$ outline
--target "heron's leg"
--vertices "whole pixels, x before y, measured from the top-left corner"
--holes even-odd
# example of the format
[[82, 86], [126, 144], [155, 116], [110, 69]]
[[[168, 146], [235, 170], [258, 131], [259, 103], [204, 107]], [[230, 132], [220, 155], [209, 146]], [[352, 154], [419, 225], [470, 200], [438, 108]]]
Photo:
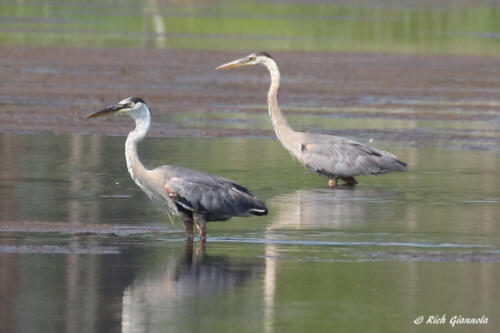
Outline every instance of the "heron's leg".
[[193, 237], [193, 220], [189, 219], [184, 219], [182, 220], [185, 228], [186, 236], [188, 239], [192, 239]]
[[337, 178], [330, 178], [328, 182], [328, 186], [331, 188], [332, 188], [336, 187], [337, 183]]
[[200, 239], [203, 241], [207, 240], [206, 239], [206, 223], [205, 218], [203, 215], [199, 214], [193, 214], [194, 220], [194, 221], [198, 229], [200, 235]]
[[349, 186], [353, 186], [357, 184], [358, 183], [355, 179], [354, 177], [348, 177], [344, 178], [340, 178], [345, 182], [345, 184]]

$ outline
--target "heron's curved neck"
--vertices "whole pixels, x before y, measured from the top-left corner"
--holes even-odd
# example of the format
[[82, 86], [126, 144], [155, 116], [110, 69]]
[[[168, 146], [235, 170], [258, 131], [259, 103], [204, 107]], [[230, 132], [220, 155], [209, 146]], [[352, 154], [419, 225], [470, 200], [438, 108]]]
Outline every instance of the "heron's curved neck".
[[125, 153], [127, 165], [128, 170], [133, 180], [142, 188], [141, 180], [145, 176], [148, 171], [144, 166], [140, 160], [138, 155], [137, 148], [138, 143], [145, 137], [150, 125], [151, 118], [150, 114], [148, 110], [144, 110], [138, 116], [134, 118], [136, 125], [135, 129], [128, 134], [125, 145]]
[[269, 112], [274, 130], [278, 138], [289, 151], [295, 154], [297, 149], [293, 143], [293, 138], [296, 133], [288, 124], [281, 111], [278, 104], [278, 92], [280, 84], [280, 73], [277, 64], [272, 59], [268, 59], [264, 64], [269, 71], [271, 76], [271, 83], [268, 92], [267, 99]]

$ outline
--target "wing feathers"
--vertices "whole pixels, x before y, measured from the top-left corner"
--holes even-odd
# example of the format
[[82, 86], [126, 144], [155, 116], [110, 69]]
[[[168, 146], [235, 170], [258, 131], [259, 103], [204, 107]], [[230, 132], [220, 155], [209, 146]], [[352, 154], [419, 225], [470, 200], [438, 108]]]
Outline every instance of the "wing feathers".
[[330, 177], [350, 177], [358, 175], [379, 174], [391, 171], [406, 171], [406, 163], [399, 160], [392, 154], [355, 141], [340, 137], [323, 135], [305, 137], [306, 141], [301, 146], [301, 152], [300, 159], [306, 166], [315, 171]]
[[222, 220], [227, 219], [233, 216], [262, 215], [267, 214], [267, 209], [265, 205], [255, 197], [244, 187], [219, 177], [208, 175], [211, 177], [202, 177], [184, 178], [179, 176], [170, 178], [165, 186], [168, 195], [180, 206], [191, 211], [201, 212], [206, 215], [207, 221], [212, 220]]

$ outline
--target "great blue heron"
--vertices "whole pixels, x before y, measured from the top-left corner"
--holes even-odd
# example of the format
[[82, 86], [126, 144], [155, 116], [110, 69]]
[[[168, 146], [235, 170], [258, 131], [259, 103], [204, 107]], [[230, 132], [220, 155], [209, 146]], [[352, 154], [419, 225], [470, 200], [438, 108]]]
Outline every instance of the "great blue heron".
[[267, 97], [268, 107], [273, 127], [276, 135], [286, 149], [309, 169], [329, 178], [329, 187], [336, 187], [339, 178], [349, 185], [354, 185], [358, 183], [353, 176], [361, 175], [380, 174], [392, 171], [406, 171], [406, 163], [399, 160], [393, 154], [379, 150], [359, 142], [338, 136], [299, 132], [292, 129], [283, 116], [278, 104], [278, 91], [280, 83], [280, 72], [277, 64], [268, 53], [253, 53], [247, 56], [222, 65], [215, 69], [228, 69], [236, 67], [261, 64], [267, 68], [271, 76], [271, 82]]
[[247, 189], [224, 178], [198, 171], [170, 165], [161, 166], [154, 169], [148, 169], [144, 167], [139, 158], [137, 150], [137, 145], [145, 136], [150, 126], [151, 116], [148, 106], [141, 98], [131, 97], [125, 99], [114, 105], [87, 116], [88, 119], [113, 114], [127, 114], [135, 120], [136, 127], [128, 134], [125, 145], [125, 154], [128, 171], [135, 182], [149, 197], [165, 205], [169, 213], [179, 216], [183, 221], [188, 239], [193, 237], [193, 222], [197, 226], [201, 239], [206, 240], [206, 222], [227, 220], [234, 216], [267, 215], [266, 205], [250, 193]]

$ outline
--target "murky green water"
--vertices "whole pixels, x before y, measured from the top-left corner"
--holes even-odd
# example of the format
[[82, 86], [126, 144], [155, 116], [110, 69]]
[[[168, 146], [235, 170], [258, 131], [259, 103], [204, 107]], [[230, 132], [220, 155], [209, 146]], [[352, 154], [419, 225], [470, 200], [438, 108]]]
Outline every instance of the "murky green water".
[[117, 46], [195, 49], [241, 49], [336, 51], [403, 52], [407, 53], [498, 54], [500, 30], [500, 12], [498, 3], [490, 1], [451, 1], [447, 0], [425, 1], [372, 1], [368, 2], [336, 1], [233, 1], [219, 0], [197, 1], [164, 1], [154, 0], [132, 1], [111, 0], [105, 1], [69, 1], [55, 0], [41, 1], [27, 0], [21, 1], [7, 0], [0, 3], [0, 43], [19, 45], [56, 45], [101, 47]]
[[[271, 137], [256, 130], [270, 130], [270, 123], [261, 98], [256, 103], [250, 86], [264, 85], [262, 77], [252, 72], [213, 73], [214, 56], [203, 65], [190, 61], [144, 63], [128, 72], [124, 63], [91, 64], [73, 56], [70, 62], [55, 66], [67, 56], [63, 49], [50, 65], [17, 59], [16, 66], [2, 62], [0, 87], [12, 92], [31, 87], [26, 95], [0, 92], [0, 118], [6, 130], [0, 134], [0, 332], [372, 332], [461, 331], [498, 332], [500, 328], [500, 201], [499, 122], [496, 78], [483, 74], [497, 71], [479, 62], [465, 73], [451, 79], [455, 85], [434, 87], [429, 82], [440, 84], [439, 72], [462, 71], [458, 61], [448, 68], [445, 61], [433, 63], [438, 80], [416, 80], [416, 87], [398, 86], [398, 81], [376, 84], [369, 72], [381, 59], [355, 61], [352, 75], [343, 74], [347, 85], [343, 93], [333, 97], [332, 75], [345, 63], [324, 66], [313, 58], [283, 72], [285, 112], [293, 128], [350, 136], [394, 153], [409, 164], [409, 172], [359, 178], [360, 184], [354, 188], [326, 188], [326, 180], [304, 169]], [[499, 55], [500, 7], [495, 1], [442, 0], [434, 1], [222, 1], [60, 1], [8, 0], [0, 2], [0, 46], [112, 47], [219, 50], [273, 50], [326, 52], [343, 51], [493, 55]], [[167, 163], [198, 169], [229, 178], [245, 186], [267, 203], [270, 213], [267, 217], [235, 218], [225, 223], [209, 223], [207, 247], [185, 242], [181, 222], [171, 219], [132, 182], [125, 167], [123, 137], [37, 134], [25, 136], [7, 127], [31, 120], [26, 130], [45, 131], [34, 123], [59, 123], [71, 133], [91, 133], [76, 119], [91, 111], [116, 92], [117, 101], [127, 91], [153, 94], [153, 128], [156, 138], [147, 138], [140, 148], [141, 158], [151, 167]], [[224, 130], [243, 130], [224, 138], [161, 138], [170, 130], [180, 133], [184, 129], [194, 135], [214, 136]], [[486, 325], [450, 327], [449, 319], [456, 316], [489, 318]], [[417, 316], [444, 315], [449, 322], [442, 325], [413, 324]], [[363, 86], [363, 93], [348, 94], [349, 85]], [[220, 98], [234, 85], [230, 100]], [[168, 91], [179, 99], [158, 97]], [[185, 64], [190, 70], [168, 72]], [[486, 91], [482, 98], [470, 95]], [[112, 80], [121, 75], [123, 83]]]
[[[276, 140], [243, 138], [181, 139], [148, 138], [141, 147], [141, 157], [151, 166], [168, 163], [195, 168], [225, 176], [245, 185], [267, 202], [270, 212], [267, 217], [235, 218], [226, 223], [209, 223], [207, 248], [185, 245], [180, 221], [173, 222], [133, 184], [124, 166], [123, 137], [33, 135], [3, 135], [0, 140], [3, 157], [0, 163], [1, 233], [0, 243], [2, 328], [6, 331], [28, 332], [85, 331], [161, 332], [166, 331], [338, 331], [412, 331], [418, 328], [412, 321], [419, 315], [439, 314], [489, 317], [489, 323], [473, 330], [494, 332], [498, 329], [500, 298], [497, 282], [500, 278], [500, 245], [498, 217], [500, 213], [499, 160], [491, 151], [385, 146], [411, 164], [409, 172], [362, 178], [356, 188], [327, 189], [324, 179], [308, 172], [290, 157]], [[454, 331], [448, 324], [438, 328]]]

